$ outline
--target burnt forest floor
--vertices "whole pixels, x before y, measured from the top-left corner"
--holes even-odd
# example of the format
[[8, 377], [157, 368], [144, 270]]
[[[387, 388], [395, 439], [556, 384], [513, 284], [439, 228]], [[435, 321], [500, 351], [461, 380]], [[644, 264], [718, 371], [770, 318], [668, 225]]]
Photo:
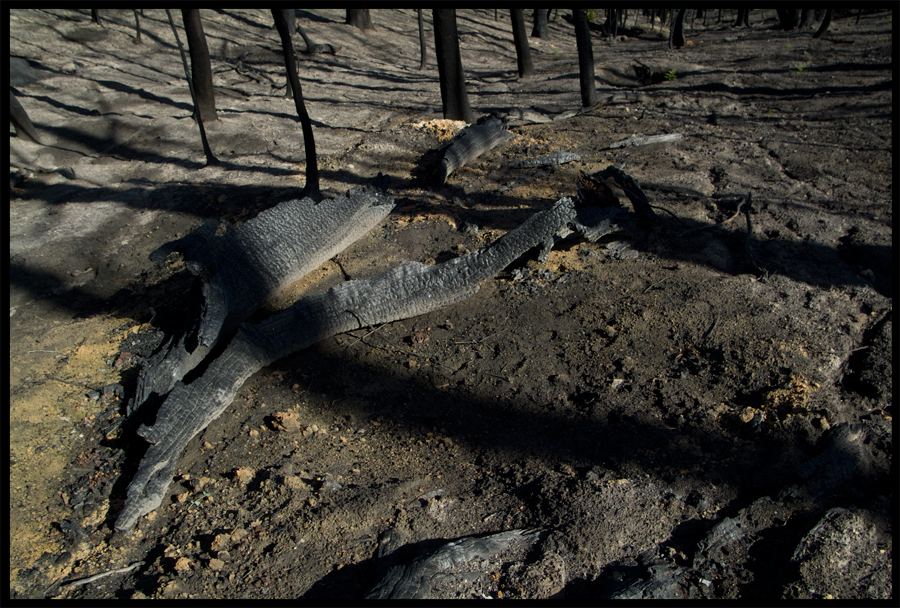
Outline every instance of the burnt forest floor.
[[[221, 166], [206, 168], [179, 56], [163, 10], [144, 11], [142, 45], [134, 44], [132, 11], [101, 11], [103, 27], [91, 26], [89, 10], [11, 10], [11, 85], [49, 146], [10, 136], [10, 598], [361, 598], [385, 571], [376, 551], [388, 532], [402, 538], [401, 562], [450, 539], [520, 528], [542, 529], [539, 543], [471, 566], [475, 572], [435, 592], [440, 597], [601, 598], [644, 586], [651, 597], [890, 598], [896, 477], [892, 462], [892, 166], [892, 12], [839, 13], [824, 38], [778, 29], [774, 11], [752, 11], [750, 28], [695, 21], [686, 47], [669, 52], [661, 27], [631, 21], [616, 45], [593, 33], [598, 94], [640, 93], [636, 100], [581, 112], [574, 30], [559, 11], [547, 40], [530, 39], [537, 77], [518, 80], [508, 14], [467, 10], [458, 13], [462, 59], [474, 111], [504, 115], [515, 137], [437, 185], [438, 151], [462, 125], [443, 120], [429, 15], [429, 66], [420, 72], [416, 11], [373, 10], [374, 32], [343, 25], [343, 10], [297, 11], [298, 21], [314, 41], [341, 47], [336, 55], [299, 55], [299, 72], [315, 133], [324, 190], [332, 196], [384, 174], [397, 207], [380, 226], [269, 303], [256, 319], [346, 279], [367, 277], [409, 260], [436, 263], [486, 245], [563, 196], [575, 196], [578, 176], [616, 164], [642, 184], [659, 222], [595, 242], [563, 242], [542, 265], [532, 252], [458, 304], [425, 315], [327, 339], [254, 374], [225, 413], [189, 444], [164, 504], [126, 535], [112, 527], [146, 444], [124, 413], [142, 363], [183, 318], [193, 278], [182, 263], [152, 264], [147, 254], [214, 217], [238, 224], [297, 194], [304, 184], [304, 147], [292, 102], [284, 98], [280, 45], [267, 10], [201, 10], [212, 59], [219, 120], [206, 126]], [[513, 162], [557, 150], [578, 153], [582, 161], [550, 168], [512, 169]], [[683, 134], [673, 143], [608, 149], [629, 135]], [[68, 583], [139, 562], [135, 568], [76, 586]], [[636, 65], [667, 76], [648, 83], [637, 78]], [[735, 215], [748, 194], [753, 212]]]

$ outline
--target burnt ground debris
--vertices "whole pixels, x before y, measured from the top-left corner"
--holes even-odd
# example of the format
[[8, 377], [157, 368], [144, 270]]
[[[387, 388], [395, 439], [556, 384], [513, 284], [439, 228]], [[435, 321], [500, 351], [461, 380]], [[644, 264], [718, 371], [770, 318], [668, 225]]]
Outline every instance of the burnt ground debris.
[[[277, 362], [251, 377], [230, 409], [188, 445], [166, 502], [130, 536], [112, 530], [137, 463], [138, 420], [122, 416], [140, 365], [181, 322], [192, 281], [182, 262], [153, 265], [148, 253], [211, 218], [244, 222], [303, 188], [303, 141], [284, 92], [279, 44], [266, 11], [202, 11], [222, 118], [208, 127], [212, 146], [224, 166], [206, 168], [165, 14], [145, 11], [142, 45], [134, 45], [131, 11], [109, 11], [102, 28], [89, 25], [89, 11], [11, 11], [11, 50], [42, 78], [16, 82], [18, 97], [48, 147], [11, 136], [10, 164], [22, 178], [11, 194], [10, 593], [15, 598], [250, 597], [361, 598], [385, 574], [378, 550], [387, 536], [401, 535], [400, 564], [452, 540], [516, 529], [544, 530], [534, 547], [485, 559], [445, 597], [612, 597], [618, 594], [695, 597], [890, 598], [895, 474], [892, 462], [892, 32], [889, 12], [837, 17], [823, 39], [777, 30], [774, 10], [741, 31], [716, 25], [688, 30], [690, 45], [669, 53], [657, 26], [610, 46], [594, 40], [599, 95], [640, 90], [644, 99], [579, 113], [577, 59], [571, 25], [552, 20], [550, 41], [530, 39], [538, 77], [518, 82], [510, 26], [487, 11], [459, 11], [461, 46], [473, 109], [508, 116], [513, 138], [437, 185], [438, 150], [462, 125], [441, 120], [436, 68], [420, 73], [415, 11], [373, 12], [376, 30], [362, 33], [343, 24], [343, 10], [300, 11], [303, 28], [346, 52], [299, 57], [319, 149], [323, 189], [336, 195], [383, 174], [399, 207], [366, 237], [267, 304], [257, 319], [348, 278], [365, 278], [406, 261], [441, 262], [491, 242], [555, 200], [574, 195], [580, 170], [592, 175], [615, 163], [639, 181], [656, 213], [653, 228], [558, 247], [544, 264], [527, 255], [466, 301], [430, 314], [335, 337]], [[563, 149], [580, 155], [582, 162], [510, 172], [514, 162]], [[623, 138], [679, 132], [684, 139], [665, 145], [606, 149]], [[664, 65], [678, 77], [644, 85], [633, 76], [636, 65]], [[64, 584], [141, 561], [137, 568], [70, 589]], [[752, 192], [750, 240], [744, 215], [732, 219]], [[747, 242], [766, 274], [758, 274], [747, 255]]]

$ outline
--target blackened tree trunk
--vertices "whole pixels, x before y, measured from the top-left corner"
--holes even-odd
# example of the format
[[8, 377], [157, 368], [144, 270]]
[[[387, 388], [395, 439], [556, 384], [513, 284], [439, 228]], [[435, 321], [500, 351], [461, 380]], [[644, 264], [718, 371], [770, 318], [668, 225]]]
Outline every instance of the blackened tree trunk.
[[799, 24], [800, 29], [806, 29], [812, 27], [815, 11], [808, 9], [801, 9], [800, 26]]
[[142, 44], [142, 39], [139, 14], [137, 9], [133, 9], [133, 13], [135, 18], [136, 24], [136, 37], [132, 40], [136, 44]]
[[617, 33], [619, 14], [618, 9], [611, 8], [607, 10], [607, 33], [609, 42], [614, 43]]
[[819, 28], [813, 36], [813, 38], [820, 38], [828, 29], [830, 25], [833, 15], [833, 9], [826, 9], [822, 22]]
[[800, 17], [801, 13], [800, 9], [776, 9], [782, 29], [788, 31], [796, 29], [800, 23]]
[[461, 61], [456, 23], [455, 9], [432, 9], [437, 61], [438, 66], [444, 119], [462, 120], [468, 123], [473, 123], [475, 118], [468, 100]]
[[289, 81], [292, 89], [295, 105], [301, 125], [304, 141], [306, 160], [306, 175], [307, 181], [300, 198], [309, 197], [317, 201], [321, 201], [323, 197], [320, 191], [316, 152], [313, 132], [311, 122], [304, 103], [301, 86], [297, 71], [292, 42], [284, 12], [279, 9], [271, 9], [272, 14], [280, 37]]
[[534, 9], [533, 17], [534, 21], [533, 29], [531, 33], [531, 37], [536, 37], [545, 40], [549, 38], [548, 21], [548, 17], [549, 9]]
[[179, 50], [185, 75], [190, 92], [193, 105], [195, 109], [194, 116], [197, 122], [205, 155], [207, 160], [207, 166], [216, 165], [220, 163], [213, 153], [206, 136], [202, 115], [199, 109], [198, 96], [196, 92], [187, 62], [187, 58], [176, 29], [171, 13], [170, 9], [165, 9], [167, 17]]
[[417, 9], [420, 45], [420, 61], [419, 70], [425, 70], [427, 63], [427, 51], [426, 40], [424, 30], [424, 18], [422, 9]]
[[364, 31], [367, 30], [374, 29], [370, 14], [369, 9], [346, 9], [346, 24], [352, 25]]
[[573, 9], [573, 14], [578, 52], [582, 106], [589, 107], [596, 105], [597, 101], [592, 45], [590, 37], [590, 32], [585, 10], [581, 9]]
[[195, 111], [199, 113], [200, 118], [205, 123], [217, 120], [217, 115], [212, 83], [210, 57], [200, 18], [199, 9], [182, 9], [182, 16], [188, 42], [191, 64], [191, 77], [195, 93], [197, 97]]
[[682, 8], [683, 9], [675, 9], [675, 14], [672, 25], [670, 28], [669, 49], [680, 48], [684, 46], [686, 40], [684, 33], [684, 22], [686, 13], [686, 9]]
[[297, 32], [297, 25], [296, 14], [294, 9], [282, 9], [287, 24], [288, 32], [291, 37]]
[[750, 9], [738, 9], [738, 13], [737, 18], [735, 22], [732, 27], [738, 27], [742, 25], [749, 28], [749, 15]]
[[101, 26], [103, 26], [102, 25], [99, 14], [99, 10], [97, 9], [91, 9], [91, 15], [92, 17], [91, 24], [95, 24]]
[[514, 41], [516, 49], [517, 57], [518, 74], [520, 79], [533, 77], [535, 74], [525, 28], [524, 9], [510, 9]]

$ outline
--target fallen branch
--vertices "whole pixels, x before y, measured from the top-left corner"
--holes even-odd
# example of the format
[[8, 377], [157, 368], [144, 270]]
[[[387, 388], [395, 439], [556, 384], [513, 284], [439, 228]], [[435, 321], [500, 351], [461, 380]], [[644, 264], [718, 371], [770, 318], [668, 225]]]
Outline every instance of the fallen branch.
[[494, 116], [489, 116], [476, 124], [465, 128], [451, 145], [447, 149], [441, 164], [440, 183], [444, 183], [453, 172], [490, 150], [509, 141], [513, 137], [501, 120]]
[[190, 271], [199, 277], [202, 287], [202, 303], [188, 320], [182, 335], [173, 338], [149, 360], [140, 373], [135, 397], [128, 407], [129, 414], [137, 410], [151, 394], [166, 395], [179, 380], [202, 361], [222, 336], [230, 337], [241, 323], [272, 295], [305, 275], [356, 241], [388, 215], [393, 207], [393, 199], [371, 190], [353, 190], [346, 195], [316, 203], [310, 198], [285, 202], [260, 214], [240, 227], [227, 230], [222, 234], [216, 221], [211, 220], [183, 238], [165, 244], [149, 255], [152, 260], [159, 262], [175, 251], [182, 254]]
[[64, 591], [91, 583], [95, 581], [114, 574], [126, 573], [139, 567], [145, 563], [142, 561], [138, 561], [126, 567], [107, 571], [96, 575], [61, 585], [60, 590]]
[[613, 149], [631, 146], [639, 146], [660, 143], [666, 143], [679, 140], [683, 138], [683, 134], [679, 133], [654, 136], [631, 136], [623, 140], [608, 145], [605, 149]]

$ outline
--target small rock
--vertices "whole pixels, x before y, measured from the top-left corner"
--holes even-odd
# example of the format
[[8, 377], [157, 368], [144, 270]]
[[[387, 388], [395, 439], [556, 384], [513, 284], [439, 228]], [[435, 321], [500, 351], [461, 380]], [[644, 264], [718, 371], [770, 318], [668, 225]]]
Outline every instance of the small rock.
[[222, 569], [225, 565], [224, 561], [220, 559], [216, 558], [212, 558], [209, 562], [210, 569], [218, 571]]
[[180, 557], [175, 564], [175, 570], [181, 572], [190, 570], [191, 566], [191, 562], [185, 557]]
[[299, 415], [295, 412], [276, 412], [275, 419], [272, 424], [273, 428], [278, 431], [287, 432], [299, 432], [302, 430], [302, 426]]
[[217, 552], [229, 547], [232, 541], [232, 536], [227, 534], [220, 534], [215, 536], [213, 541], [211, 544], [211, 550]]
[[243, 484], [247, 484], [254, 478], [255, 474], [255, 470], [249, 467], [240, 467], [235, 471], [235, 475], [238, 480]]
[[284, 482], [287, 487], [293, 490], [297, 490], [302, 489], [306, 487], [306, 485], [300, 477], [296, 476], [288, 476], [284, 478]]

